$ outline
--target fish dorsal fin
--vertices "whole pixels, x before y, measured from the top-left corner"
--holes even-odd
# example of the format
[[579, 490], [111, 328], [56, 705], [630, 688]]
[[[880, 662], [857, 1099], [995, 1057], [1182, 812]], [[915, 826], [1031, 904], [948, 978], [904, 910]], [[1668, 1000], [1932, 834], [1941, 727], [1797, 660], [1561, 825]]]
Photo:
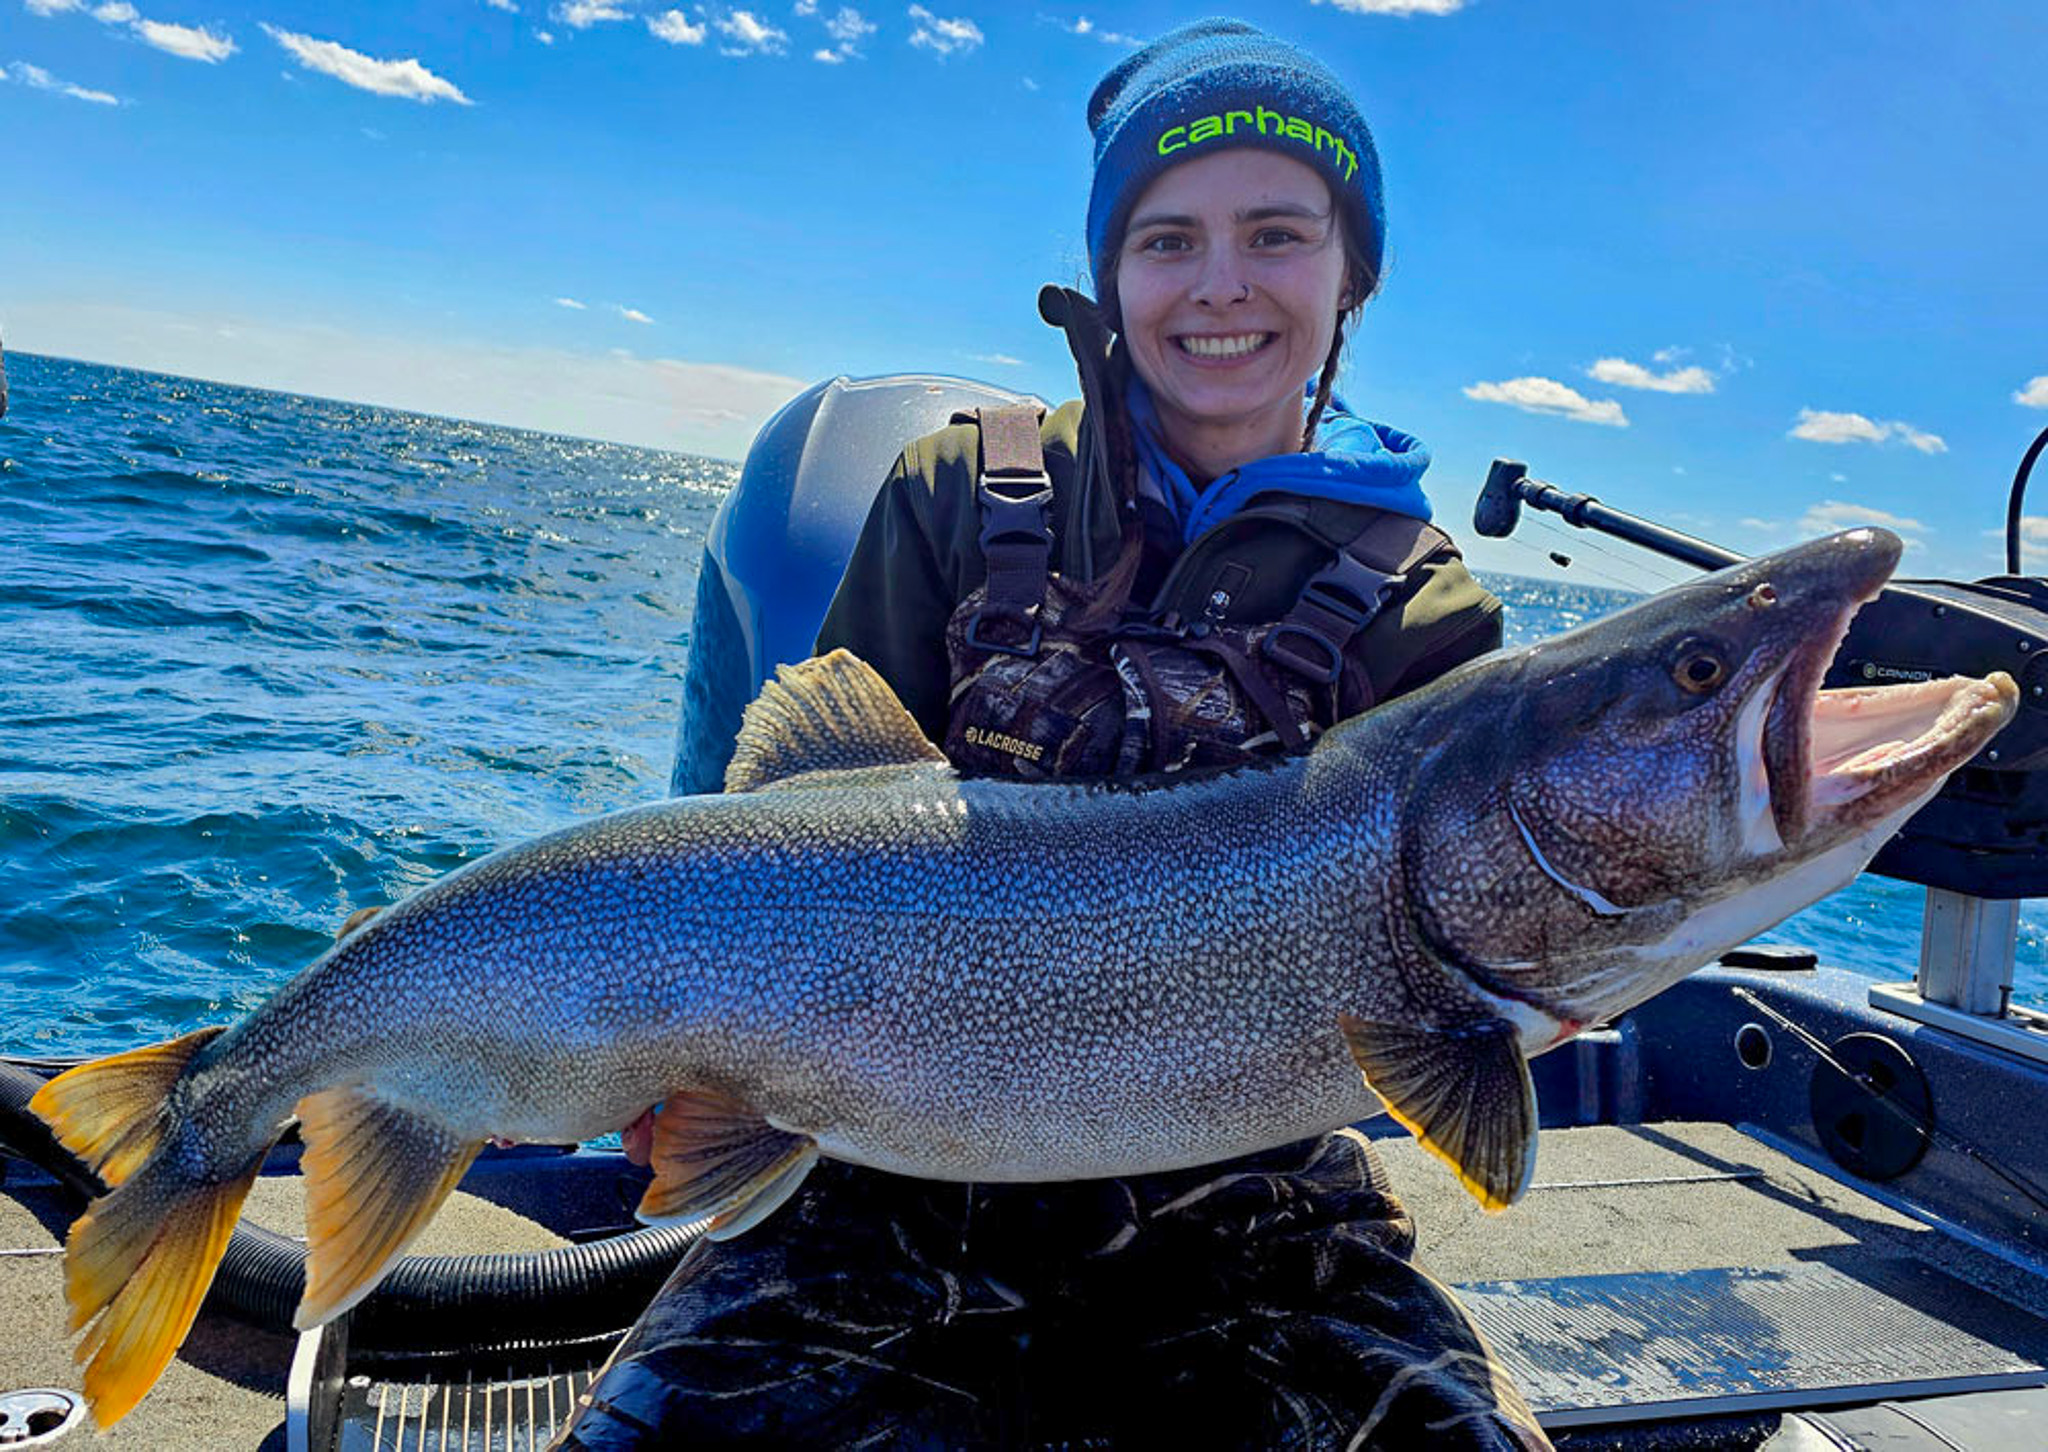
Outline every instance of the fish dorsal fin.
[[776, 1129], [748, 1107], [716, 1092], [677, 1093], [664, 1102], [655, 1118], [650, 1164], [656, 1174], [635, 1213], [648, 1224], [684, 1223], [714, 1216], [706, 1234], [711, 1240], [732, 1238], [758, 1223], [791, 1196], [819, 1157], [812, 1138]]
[[380, 904], [359, 908], [349, 915], [335, 935], [335, 941], [339, 943], [383, 913], [385, 906]]
[[778, 668], [776, 677], [746, 709], [723, 789], [729, 793], [762, 790], [808, 774], [891, 766], [945, 766], [946, 758], [928, 739], [885, 681], [869, 665], [842, 648], [826, 655]]
[[306, 1180], [307, 1284], [293, 1325], [302, 1331], [323, 1323], [358, 1303], [373, 1290], [390, 1262], [412, 1242], [455, 1187], [482, 1144], [467, 1143], [423, 1115], [389, 1103], [361, 1086], [324, 1090], [302, 1099], [297, 1107], [305, 1148], [300, 1164]]
[[1390, 1114], [1414, 1134], [1424, 1149], [1447, 1164], [1486, 1210], [1500, 1211], [1519, 1198], [1530, 1182], [1536, 1158], [1537, 1120], [1534, 1091], [1517, 1032], [1506, 1021], [1484, 1018], [1454, 1029], [1431, 1029], [1369, 1021], [1347, 1013], [1339, 1015], [1343, 1035], [1368, 1085], [1386, 1104]]

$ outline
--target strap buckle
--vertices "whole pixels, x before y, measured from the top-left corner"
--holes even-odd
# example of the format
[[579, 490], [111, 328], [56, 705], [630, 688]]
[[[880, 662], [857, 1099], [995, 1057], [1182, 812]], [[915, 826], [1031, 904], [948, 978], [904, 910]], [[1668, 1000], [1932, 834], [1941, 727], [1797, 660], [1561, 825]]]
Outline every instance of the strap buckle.
[[982, 522], [978, 541], [985, 555], [992, 544], [1016, 544], [1050, 549], [1053, 540], [1048, 517], [1053, 492], [1049, 476], [1042, 472], [1030, 476], [983, 476], [976, 487]]
[[1261, 649], [1270, 660], [1316, 683], [1336, 684], [1342, 673], [1344, 648], [1378, 613], [1405, 581], [1405, 575], [1376, 570], [1341, 549], [1332, 563], [1316, 573], [1304, 587], [1292, 611], [1266, 636]]
[[[973, 613], [966, 628], [965, 639], [968, 645], [994, 653], [1028, 658], [1037, 654], [1042, 640], [1042, 624], [1038, 616], [1038, 606], [1030, 607], [1021, 612], [985, 604]], [[1028, 639], [1022, 644], [1006, 643], [988, 638], [981, 632], [985, 616], [1029, 626]]]

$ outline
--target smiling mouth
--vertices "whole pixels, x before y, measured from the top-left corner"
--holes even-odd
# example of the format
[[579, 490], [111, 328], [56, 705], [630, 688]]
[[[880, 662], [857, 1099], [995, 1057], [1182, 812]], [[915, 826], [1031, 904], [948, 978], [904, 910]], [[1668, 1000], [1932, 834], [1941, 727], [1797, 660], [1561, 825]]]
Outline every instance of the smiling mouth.
[[1173, 340], [1182, 352], [1194, 357], [1209, 359], [1237, 359], [1259, 352], [1278, 336], [1274, 332], [1253, 332], [1228, 335], [1180, 335]]

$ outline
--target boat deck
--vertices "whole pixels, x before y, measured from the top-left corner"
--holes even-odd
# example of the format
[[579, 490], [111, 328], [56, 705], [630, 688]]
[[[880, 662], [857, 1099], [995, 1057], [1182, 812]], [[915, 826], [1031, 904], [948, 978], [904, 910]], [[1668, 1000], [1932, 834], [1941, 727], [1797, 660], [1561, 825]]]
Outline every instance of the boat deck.
[[[1689, 1287], [1686, 1314], [1696, 1312], [1699, 1282], [1654, 1279], [1734, 1268], [1746, 1283], [1771, 1282], [1795, 1297], [1820, 1294], [1797, 1277], [1817, 1275], [1885, 1292], [1874, 1303], [1895, 1309], [1918, 1298], [1951, 1332], [1973, 1334], [1979, 1356], [1987, 1344], [2011, 1363], [1999, 1384], [2048, 1381], [2039, 1368], [2048, 1342], [2048, 1282], [1857, 1190], [1754, 1134], [1722, 1123], [1672, 1123], [1545, 1130], [1535, 1184], [1521, 1204], [1502, 1216], [1484, 1215], [1441, 1167], [1403, 1136], [1380, 1140], [1390, 1170], [1417, 1223], [1423, 1260], [1437, 1277], [1461, 1286], [1564, 1448], [1641, 1445], [1640, 1434], [1571, 1426], [1572, 1379], [1497, 1312], [1552, 1301], [1583, 1308], [1585, 1295], [1560, 1298], [1559, 1286]], [[99, 1445], [109, 1448], [284, 1448], [290, 1339], [212, 1317], [203, 1321], [154, 1393]], [[17, 1163], [0, 1198], [0, 1389], [76, 1386], [63, 1327], [58, 1248], [65, 1211], [56, 1187]], [[429, 1229], [423, 1253], [534, 1249], [564, 1243], [554, 1232], [487, 1200], [461, 1194]], [[1656, 1446], [1755, 1447], [1777, 1427], [1777, 1413], [1708, 1398], [1714, 1367], [1693, 1362], [1699, 1400], [1687, 1443], [1669, 1425], [1656, 1432]], [[265, 1177], [250, 1201], [250, 1217], [284, 1234], [300, 1232], [296, 1176]], [[1623, 1339], [1641, 1385], [1614, 1385], [1611, 1400], [1622, 1407], [1652, 1391], [1641, 1362], [1647, 1346], [1640, 1329]], [[1764, 1360], [1769, 1329], [1758, 1321], [1719, 1332]], [[381, 1439], [359, 1420], [341, 1439], [347, 1447], [397, 1446], [395, 1419]], [[395, 1386], [355, 1388], [358, 1410], [404, 1393]], [[1961, 1372], [1968, 1354], [1937, 1345], [1923, 1350]], [[1946, 1299], [1900, 1292], [1902, 1268]], [[441, 1446], [438, 1430], [404, 1444]], [[547, 1419], [531, 1432], [544, 1447]]]

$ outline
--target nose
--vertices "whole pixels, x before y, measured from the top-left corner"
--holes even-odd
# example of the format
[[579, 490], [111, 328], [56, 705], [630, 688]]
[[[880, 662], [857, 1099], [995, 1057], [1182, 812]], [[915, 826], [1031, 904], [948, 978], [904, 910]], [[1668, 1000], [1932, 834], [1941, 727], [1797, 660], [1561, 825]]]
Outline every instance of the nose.
[[1241, 260], [1231, 248], [1211, 249], [1201, 263], [1190, 290], [1190, 300], [1200, 306], [1218, 308], [1249, 300], [1252, 288], [1245, 277]]

